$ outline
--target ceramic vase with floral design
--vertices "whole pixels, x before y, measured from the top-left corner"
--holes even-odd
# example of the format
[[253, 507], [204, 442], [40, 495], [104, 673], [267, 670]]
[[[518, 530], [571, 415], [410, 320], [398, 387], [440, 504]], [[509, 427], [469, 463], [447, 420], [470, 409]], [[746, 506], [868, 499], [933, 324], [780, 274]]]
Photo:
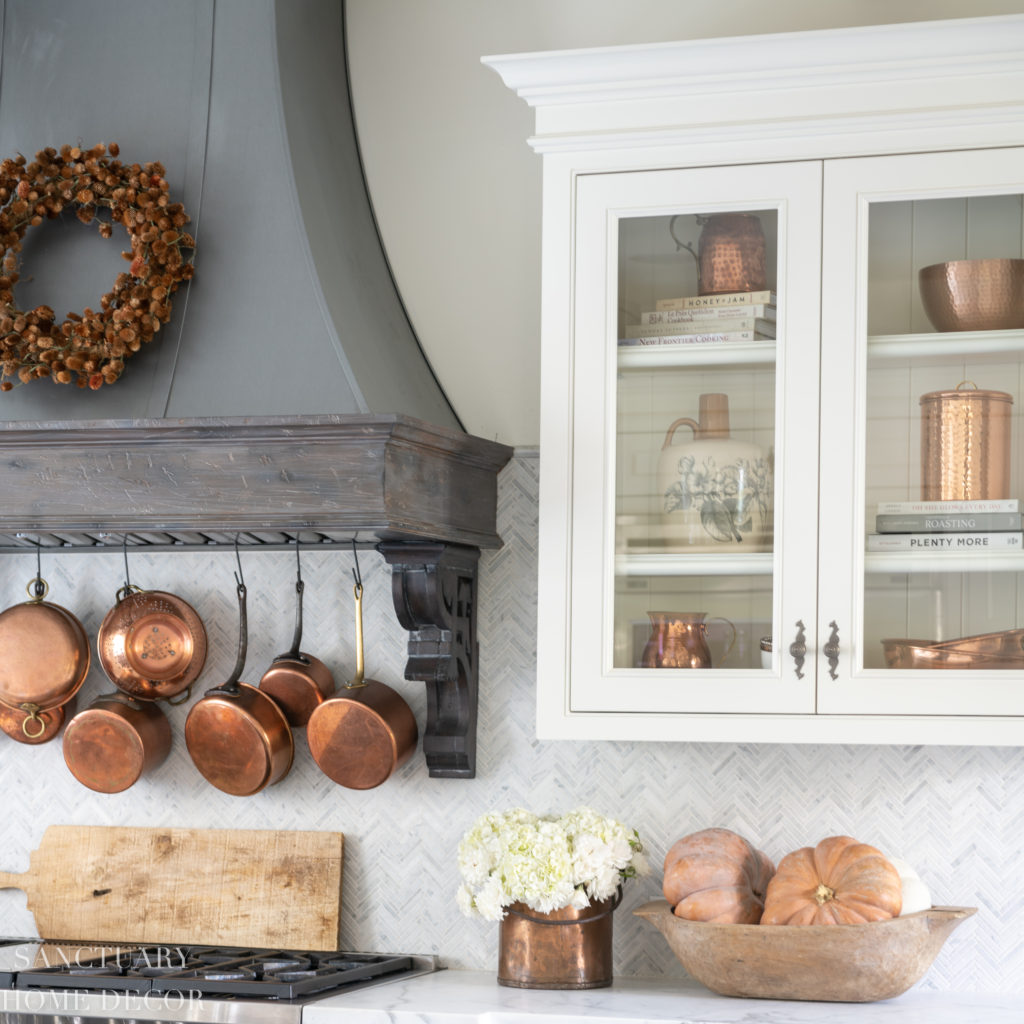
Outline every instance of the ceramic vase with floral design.
[[[769, 457], [759, 445], [730, 437], [728, 399], [725, 394], [701, 394], [699, 401], [699, 419], [681, 418], [672, 423], [667, 432], [658, 461], [658, 492], [669, 540], [680, 547], [702, 551], [730, 549], [750, 551], [770, 550], [772, 543], [773, 472]], [[692, 429], [692, 438], [677, 440], [677, 432], [684, 426]]]

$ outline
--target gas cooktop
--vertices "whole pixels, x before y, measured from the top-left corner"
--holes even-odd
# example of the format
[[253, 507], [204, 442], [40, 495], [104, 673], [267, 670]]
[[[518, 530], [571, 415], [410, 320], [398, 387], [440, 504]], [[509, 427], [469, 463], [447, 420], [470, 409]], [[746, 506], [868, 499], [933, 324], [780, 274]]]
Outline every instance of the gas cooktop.
[[248, 1024], [286, 1024], [301, 1021], [302, 1007], [319, 998], [440, 969], [435, 957], [402, 954], [254, 949], [183, 944], [105, 945], [33, 940], [0, 940], [0, 1013], [0, 1020], [18, 1024], [45, 1020], [49, 1023], [127, 1020], [173, 1022], [244, 1022]]

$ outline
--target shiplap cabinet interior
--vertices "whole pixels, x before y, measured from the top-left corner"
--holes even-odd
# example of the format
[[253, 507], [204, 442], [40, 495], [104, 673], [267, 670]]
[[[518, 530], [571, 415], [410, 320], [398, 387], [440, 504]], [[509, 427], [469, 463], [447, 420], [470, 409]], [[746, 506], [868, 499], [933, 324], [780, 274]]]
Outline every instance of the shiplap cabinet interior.
[[[537, 112], [533, 145], [544, 167], [541, 451], [537, 719], [539, 737], [765, 742], [1022, 743], [1024, 723], [1024, 657], [948, 669], [894, 668], [888, 639], [942, 642], [994, 632], [1015, 644], [1024, 623], [1024, 555], [1006, 529], [986, 530], [980, 546], [961, 550], [876, 550], [871, 540], [880, 503], [917, 501], [922, 496], [922, 396], [967, 389], [1005, 394], [1010, 411], [1010, 498], [1024, 498], [1024, 330], [937, 331], [922, 307], [919, 271], [943, 261], [1024, 258], [1024, 15], [483, 58]], [[732, 222], [761, 232], [763, 254], [736, 244], [762, 278], [738, 291], [765, 291], [767, 302], [714, 310], [717, 320], [690, 316], [718, 272], [709, 231]]]

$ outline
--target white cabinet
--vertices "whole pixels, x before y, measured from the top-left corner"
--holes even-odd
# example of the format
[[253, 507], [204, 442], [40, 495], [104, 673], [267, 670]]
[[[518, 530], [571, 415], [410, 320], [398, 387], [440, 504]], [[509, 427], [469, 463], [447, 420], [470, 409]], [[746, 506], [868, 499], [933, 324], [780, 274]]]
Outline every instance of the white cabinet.
[[[538, 735], [553, 737], [803, 742], [1024, 743], [1024, 557], [1012, 517], [938, 535], [933, 522], [914, 530], [940, 539], [924, 549], [875, 550], [881, 503], [917, 501], [941, 482], [941, 497], [1024, 499], [1024, 281], [1011, 328], [939, 332], [922, 309], [921, 268], [949, 261], [999, 260], [987, 269], [1024, 269], [1024, 17], [1016, 16], [485, 59], [538, 110], [534, 146], [544, 157], [540, 589], [538, 615]], [[1006, 479], [977, 474], [1006, 448]], [[949, 425], [947, 413], [963, 406], [967, 420]], [[911, 543], [905, 527], [884, 543]]]

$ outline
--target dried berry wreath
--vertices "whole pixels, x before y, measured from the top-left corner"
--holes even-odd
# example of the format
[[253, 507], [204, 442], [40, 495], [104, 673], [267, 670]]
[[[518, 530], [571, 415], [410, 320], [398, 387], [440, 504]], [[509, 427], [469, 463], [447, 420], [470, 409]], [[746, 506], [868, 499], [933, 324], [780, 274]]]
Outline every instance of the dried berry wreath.
[[[0, 391], [40, 378], [96, 389], [119, 379], [126, 359], [147, 343], [170, 317], [170, 298], [179, 285], [193, 276], [193, 266], [182, 253], [195, 247], [193, 238], [183, 230], [189, 219], [180, 203], [171, 203], [164, 168], [159, 162], [125, 165], [118, 160], [118, 145], [111, 143], [86, 150], [71, 146], [44, 149], [29, 163], [22, 155], [0, 162], [0, 237], [4, 252], [0, 274]], [[118, 274], [112, 291], [102, 296], [98, 312], [87, 307], [81, 314], [69, 312], [62, 322], [46, 304], [27, 311], [17, 308], [12, 290], [19, 279], [19, 255], [27, 228], [57, 217], [70, 206], [85, 225], [97, 220], [101, 237], [110, 238], [117, 223], [128, 232], [131, 249], [121, 254], [131, 263], [128, 271]], [[109, 211], [109, 220], [96, 215], [101, 208]]]

